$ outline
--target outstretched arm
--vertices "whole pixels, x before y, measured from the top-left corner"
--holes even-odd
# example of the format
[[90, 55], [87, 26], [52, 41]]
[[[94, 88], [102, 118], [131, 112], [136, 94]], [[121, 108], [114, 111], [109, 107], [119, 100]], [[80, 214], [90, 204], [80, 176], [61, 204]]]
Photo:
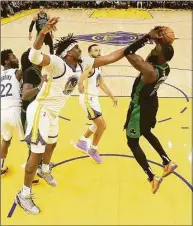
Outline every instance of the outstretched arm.
[[34, 43], [33, 48], [31, 48], [29, 56], [29, 59], [33, 64], [41, 66], [46, 66], [50, 64], [50, 56], [43, 54], [42, 54], [40, 50], [43, 44], [45, 37], [46, 34], [52, 30], [55, 31], [56, 29], [55, 25], [56, 25], [59, 19], [59, 17], [53, 17], [53, 18], [48, 21], [48, 22], [40, 32], [36, 39]]
[[113, 63], [123, 58], [124, 56], [124, 52], [125, 48], [121, 48], [123, 49], [120, 49], [109, 54], [105, 56], [101, 56], [96, 58], [94, 62], [93, 67], [94, 68], [100, 67], [108, 64]]

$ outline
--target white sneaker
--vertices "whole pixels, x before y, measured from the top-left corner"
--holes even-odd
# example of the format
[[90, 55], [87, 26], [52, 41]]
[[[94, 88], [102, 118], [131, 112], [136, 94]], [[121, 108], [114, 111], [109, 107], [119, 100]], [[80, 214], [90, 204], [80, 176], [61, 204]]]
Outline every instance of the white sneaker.
[[31, 214], [35, 215], [40, 213], [40, 211], [39, 207], [37, 207], [33, 201], [32, 194], [31, 194], [27, 196], [23, 196], [21, 190], [15, 197], [14, 199], [16, 204], [17, 204], [22, 208], [29, 214]]
[[51, 170], [50, 170], [47, 172], [46, 173], [42, 172], [42, 171], [39, 167], [37, 173], [37, 174], [39, 177], [44, 179], [50, 186], [54, 186], [54, 188], [57, 184], [56, 181], [52, 175], [51, 174]]

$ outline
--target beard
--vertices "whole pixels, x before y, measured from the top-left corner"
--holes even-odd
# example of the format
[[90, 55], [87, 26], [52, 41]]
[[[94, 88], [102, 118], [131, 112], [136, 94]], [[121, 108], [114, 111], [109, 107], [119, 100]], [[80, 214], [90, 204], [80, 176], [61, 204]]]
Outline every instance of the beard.
[[14, 63], [10, 63], [11, 68], [15, 69], [19, 68], [19, 64]]
[[82, 63], [83, 62], [81, 58], [79, 58], [78, 61], [78, 63]]

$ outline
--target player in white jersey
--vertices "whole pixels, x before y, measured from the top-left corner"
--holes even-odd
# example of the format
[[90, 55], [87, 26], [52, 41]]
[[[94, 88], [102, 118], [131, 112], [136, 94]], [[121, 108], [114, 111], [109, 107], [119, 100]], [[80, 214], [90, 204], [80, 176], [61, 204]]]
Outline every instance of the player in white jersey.
[[[103, 78], [102, 77], [102, 71], [101, 67], [97, 68], [94, 68], [90, 70], [90, 72], [86, 75], [85, 82], [85, 93], [80, 95], [80, 103], [88, 115], [88, 119], [93, 121], [93, 123], [79, 140], [76, 145], [76, 147], [84, 151], [84, 152], [89, 154], [89, 156], [93, 158], [95, 162], [100, 163], [102, 162], [102, 159], [99, 154], [97, 150], [97, 147], [102, 137], [103, 133], [106, 128], [106, 124], [104, 119], [102, 115], [101, 108], [98, 97], [99, 93], [99, 88], [108, 96], [113, 100], [114, 106], [117, 106], [117, 100], [112, 94], [108, 87], [106, 85]], [[91, 58], [96, 58], [101, 56], [101, 52], [100, 47], [96, 44], [92, 45], [88, 47], [88, 52]], [[88, 139], [93, 133], [93, 139], [91, 147], [88, 147]], [[79, 86], [81, 86], [84, 80], [80, 79], [79, 82]]]
[[[21, 206], [27, 213], [33, 214], [37, 214], [41, 211], [35, 204], [32, 199], [31, 190], [32, 182], [40, 161], [45, 150], [45, 145], [56, 143], [58, 134], [58, 117], [60, 110], [66, 103], [77, 84], [83, 70], [94, 66], [94, 68], [115, 62], [122, 58], [124, 53], [124, 48], [118, 50], [106, 56], [99, 57], [95, 59], [93, 58], [81, 59], [81, 51], [76, 40], [70, 35], [66, 38], [60, 38], [54, 46], [57, 55], [51, 55], [49, 56], [41, 53], [41, 49], [46, 34], [52, 30], [56, 30], [55, 26], [59, 19], [58, 17], [55, 17], [50, 19], [43, 29], [41, 30], [34, 43], [33, 47], [30, 51], [29, 58], [32, 63], [43, 67], [44, 73], [47, 75], [48, 81], [44, 83], [34, 102], [29, 105], [27, 111], [27, 121], [28, 123], [25, 136], [25, 141], [31, 144], [31, 154], [26, 165], [24, 184], [22, 189], [15, 197], [15, 202]], [[49, 164], [45, 164], [41, 173], [50, 177], [51, 173], [49, 168]]]
[[1, 65], [5, 68], [1, 72], [1, 135], [2, 139], [1, 150], [1, 175], [3, 175], [9, 170], [4, 164], [8, 153], [8, 149], [10, 145], [13, 134], [15, 129], [19, 136], [20, 140], [24, 139], [23, 129], [20, 116], [21, 108], [20, 87], [21, 89], [20, 83], [22, 76], [21, 70], [18, 70], [19, 66], [19, 62], [17, 58], [13, 53], [11, 49], [1, 51]]

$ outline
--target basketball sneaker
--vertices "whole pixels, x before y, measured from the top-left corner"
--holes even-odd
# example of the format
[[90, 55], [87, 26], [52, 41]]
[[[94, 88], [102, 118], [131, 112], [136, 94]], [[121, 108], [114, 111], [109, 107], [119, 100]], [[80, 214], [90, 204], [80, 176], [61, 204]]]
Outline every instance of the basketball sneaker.
[[88, 151], [88, 155], [96, 162], [98, 163], [102, 163], [102, 161], [103, 161], [98, 152], [98, 151], [92, 148], [91, 147]]
[[174, 172], [174, 171], [178, 166], [178, 165], [171, 161], [170, 160], [169, 164], [165, 165], [163, 165], [163, 173], [162, 177], [165, 177], [169, 175]]
[[29, 214], [31, 214], [35, 215], [40, 213], [40, 211], [39, 207], [37, 207], [33, 201], [33, 199], [32, 194], [31, 194], [27, 196], [23, 196], [21, 190], [15, 197], [14, 199], [15, 203], [19, 205], [22, 208]]
[[87, 142], [79, 139], [79, 140], [75, 145], [75, 147], [81, 150], [85, 153], [87, 153]]
[[152, 189], [152, 193], [155, 194], [159, 188], [160, 185], [163, 180], [164, 179], [156, 176], [154, 176], [152, 181], [150, 181]]
[[56, 181], [52, 175], [51, 176], [51, 171], [50, 169], [49, 171], [45, 173], [41, 170], [43, 169], [38, 168], [37, 174], [39, 177], [44, 179], [47, 183], [48, 184], [51, 186], [55, 186], [54, 187], [57, 185]]
[[1, 176], [4, 176], [8, 171], [8, 167], [4, 166], [5, 167], [1, 168]]

